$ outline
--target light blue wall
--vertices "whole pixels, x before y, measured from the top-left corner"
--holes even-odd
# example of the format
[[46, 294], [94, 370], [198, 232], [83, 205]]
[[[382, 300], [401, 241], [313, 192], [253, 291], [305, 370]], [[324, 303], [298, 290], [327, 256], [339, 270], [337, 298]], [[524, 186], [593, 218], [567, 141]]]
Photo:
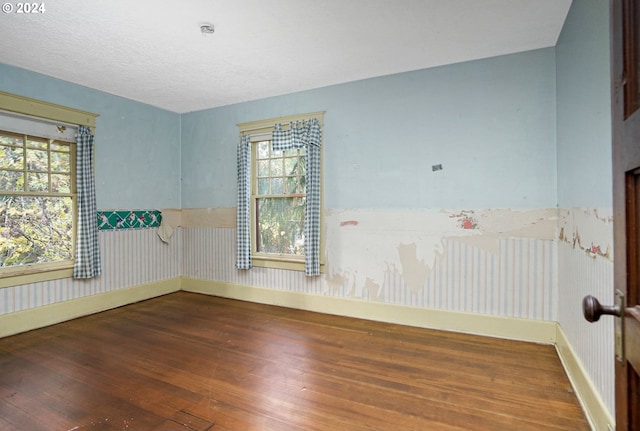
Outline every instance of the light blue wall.
[[180, 207], [180, 115], [120, 97], [10, 66], [0, 64], [0, 90], [100, 114], [96, 121], [96, 181], [97, 203], [99, 209], [143, 209]]
[[[238, 140], [237, 123], [316, 111], [325, 111], [325, 208], [544, 208], [556, 206], [556, 144], [555, 49], [549, 48], [528, 52], [355, 82], [186, 114], [182, 116], [182, 208], [236, 206], [236, 147]], [[437, 172], [431, 171], [434, 164], [443, 164], [444, 170]]]
[[[0, 90], [61, 104], [98, 113], [96, 172], [99, 208], [227, 207], [236, 205], [236, 147], [238, 139], [237, 123], [315, 111], [325, 111], [325, 206], [329, 208], [526, 208], [552, 207], [557, 204], [556, 177], [555, 49], [540, 50], [366, 80], [180, 115], [112, 95], [16, 68], [0, 64]], [[432, 172], [433, 164], [443, 164], [443, 171]]]
[[560, 207], [612, 207], [610, 81], [609, 12], [609, 3], [599, 0], [580, 0], [573, 3], [556, 47], [557, 59], [558, 163], [558, 198]]

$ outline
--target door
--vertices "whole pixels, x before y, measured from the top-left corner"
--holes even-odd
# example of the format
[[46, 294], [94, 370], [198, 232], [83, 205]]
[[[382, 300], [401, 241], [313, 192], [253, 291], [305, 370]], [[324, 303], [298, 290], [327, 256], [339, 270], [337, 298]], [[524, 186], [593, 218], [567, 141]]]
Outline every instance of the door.
[[622, 352], [616, 363], [616, 417], [617, 431], [640, 431], [640, 108], [640, 0], [614, 0], [612, 4], [612, 43], [613, 65], [612, 73], [613, 107], [613, 123], [614, 241], [614, 284], [616, 289], [626, 296], [626, 304], [620, 304], [621, 315], [616, 325], [621, 341]]
[[613, 195], [614, 217], [614, 286], [617, 302], [614, 306], [601, 306], [594, 297], [586, 297], [583, 302], [585, 318], [590, 321], [597, 321], [602, 314], [614, 314], [616, 318], [616, 431], [640, 431], [640, 0], [611, 0], [612, 64], [612, 121], [613, 143]]

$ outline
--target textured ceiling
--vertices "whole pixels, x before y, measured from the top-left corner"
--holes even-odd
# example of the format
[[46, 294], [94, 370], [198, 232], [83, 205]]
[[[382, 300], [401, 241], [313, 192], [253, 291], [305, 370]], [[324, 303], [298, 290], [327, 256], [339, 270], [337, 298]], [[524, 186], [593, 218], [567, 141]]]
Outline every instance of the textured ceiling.
[[[0, 62], [19, 67], [180, 113], [214, 107], [373, 77], [551, 46], [555, 45], [572, 0], [191, 0], [187, 1], [129, 0], [57, 0], [44, 2], [44, 14], [16, 14], [17, 2], [10, 1], [15, 11], [0, 14]], [[215, 26], [215, 34], [202, 35], [200, 25], [208, 22]]]

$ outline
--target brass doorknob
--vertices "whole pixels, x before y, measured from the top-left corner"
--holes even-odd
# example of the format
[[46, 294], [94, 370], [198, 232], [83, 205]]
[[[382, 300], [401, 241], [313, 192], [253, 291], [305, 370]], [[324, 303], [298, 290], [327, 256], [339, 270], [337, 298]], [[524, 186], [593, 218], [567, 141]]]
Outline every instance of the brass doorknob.
[[583, 298], [582, 306], [585, 319], [590, 322], [597, 322], [602, 315], [611, 315], [619, 317], [622, 315], [622, 308], [620, 305], [608, 306], [602, 306], [596, 297], [589, 295]]

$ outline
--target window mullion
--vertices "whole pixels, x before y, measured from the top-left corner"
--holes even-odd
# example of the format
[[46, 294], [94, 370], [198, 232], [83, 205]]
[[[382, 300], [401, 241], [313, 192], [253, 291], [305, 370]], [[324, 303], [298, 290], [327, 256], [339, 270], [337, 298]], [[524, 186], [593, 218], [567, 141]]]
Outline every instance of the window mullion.
[[51, 144], [52, 140], [50, 138], [47, 143], [47, 177], [48, 185], [47, 183], [49, 193], [52, 193], [52, 183], [51, 164], [51, 158], [52, 154], [51, 149]]
[[27, 145], [28, 137], [27, 135], [23, 135], [23, 164], [22, 168], [23, 172], [23, 191], [26, 192], [28, 191], [28, 176], [27, 171], [28, 173], [27, 165], [28, 167], [27, 154]]

